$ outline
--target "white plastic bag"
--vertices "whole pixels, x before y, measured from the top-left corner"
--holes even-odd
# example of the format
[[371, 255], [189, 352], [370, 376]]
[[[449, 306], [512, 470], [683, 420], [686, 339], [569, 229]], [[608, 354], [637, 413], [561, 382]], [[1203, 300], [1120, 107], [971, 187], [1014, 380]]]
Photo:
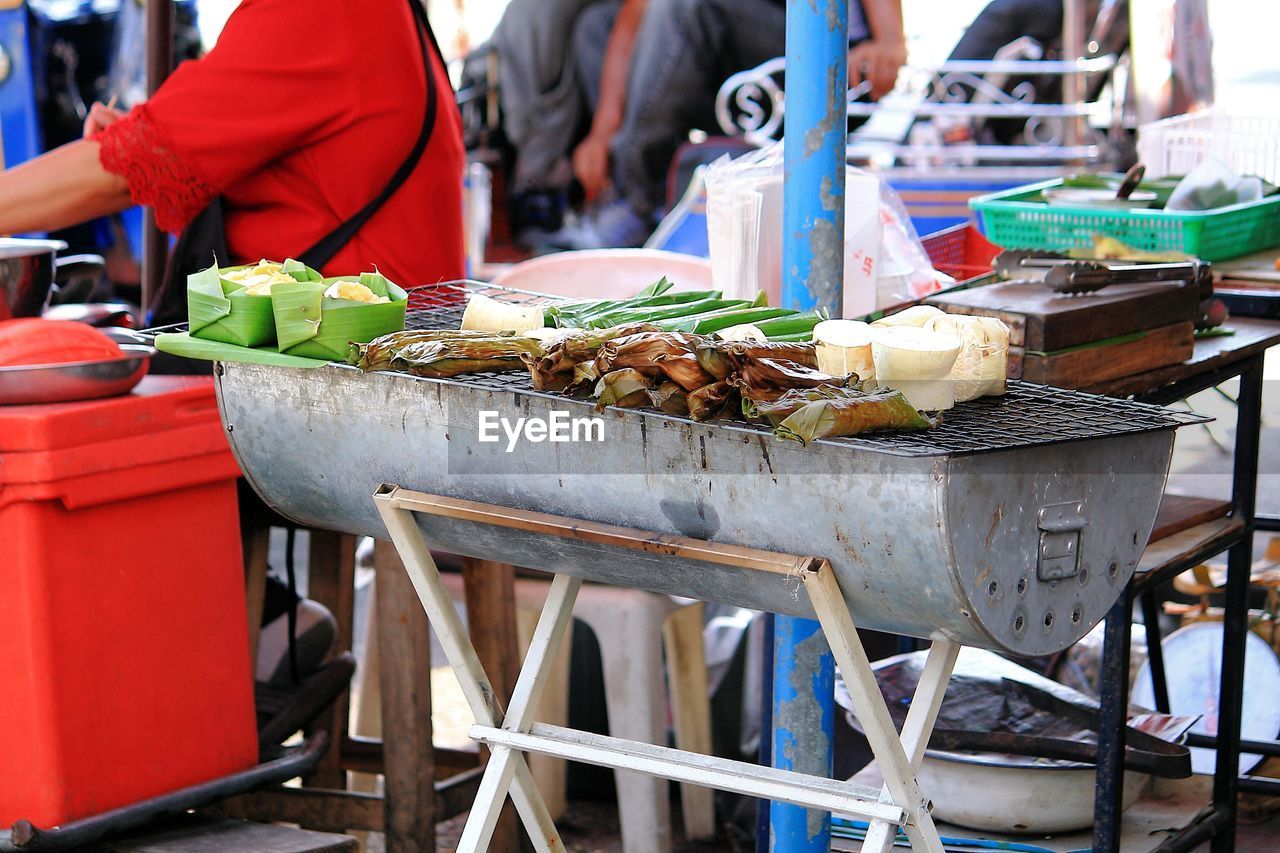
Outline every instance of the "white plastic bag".
[[876, 308], [880, 309], [920, 299], [954, 282], [953, 278], [935, 270], [922, 244], [904, 205], [892, 187], [881, 181], [880, 194], [881, 244], [881, 264], [876, 286]]
[[[780, 304], [782, 272], [783, 145], [779, 142], [736, 158], [722, 157], [706, 169], [708, 235], [713, 285], [730, 298], [752, 298], [762, 289], [773, 305]], [[897, 194], [874, 174], [853, 166], [846, 171], [843, 317], [859, 317], [886, 306], [917, 298], [940, 288], [940, 275], [934, 271]]]
[[1261, 199], [1263, 191], [1261, 178], [1255, 177], [1242, 177], [1218, 158], [1210, 156], [1201, 161], [1180, 181], [1171, 194], [1166, 204], [1166, 209], [1190, 211], [1205, 210]]
[[[765, 290], [774, 305], [780, 292], [781, 260], [780, 249], [781, 227], [780, 212], [776, 227], [762, 223], [765, 197], [773, 194], [769, 184], [781, 184], [781, 156], [766, 148], [732, 159], [726, 154], [707, 167], [704, 178], [707, 195], [707, 223], [713, 287], [723, 291], [727, 298], [752, 298], [760, 290]], [[779, 243], [776, 253], [770, 243], [773, 234]], [[767, 242], [762, 251], [761, 237]]]

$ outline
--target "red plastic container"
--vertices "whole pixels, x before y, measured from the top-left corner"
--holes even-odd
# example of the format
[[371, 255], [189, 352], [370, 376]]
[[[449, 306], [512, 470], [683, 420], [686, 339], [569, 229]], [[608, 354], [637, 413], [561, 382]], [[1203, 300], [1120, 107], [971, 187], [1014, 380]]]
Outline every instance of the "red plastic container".
[[991, 273], [994, 267], [994, 260], [1001, 249], [989, 241], [971, 224], [960, 224], [922, 237], [922, 245], [936, 269], [953, 277], [960, 283]]
[[37, 406], [0, 406], [0, 685], [0, 828], [25, 818], [40, 826], [56, 825], [254, 766], [257, 750], [235, 483], [239, 470], [221, 430], [211, 379], [148, 376], [132, 395], [104, 400]]

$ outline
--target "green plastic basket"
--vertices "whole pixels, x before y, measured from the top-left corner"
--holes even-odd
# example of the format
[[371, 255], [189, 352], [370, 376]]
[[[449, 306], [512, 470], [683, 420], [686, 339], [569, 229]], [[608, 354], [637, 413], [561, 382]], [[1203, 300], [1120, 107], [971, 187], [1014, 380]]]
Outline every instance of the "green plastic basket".
[[1040, 200], [1043, 190], [1062, 185], [1062, 180], [1053, 180], [981, 196], [970, 201], [970, 206], [980, 214], [986, 238], [1004, 248], [1058, 250], [1092, 247], [1096, 235], [1111, 236], [1134, 248], [1147, 251], [1178, 251], [1209, 261], [1223, 261], [1280, 245], [1280, 196], [1206, 211], [1179, 211], [1048, 206]]

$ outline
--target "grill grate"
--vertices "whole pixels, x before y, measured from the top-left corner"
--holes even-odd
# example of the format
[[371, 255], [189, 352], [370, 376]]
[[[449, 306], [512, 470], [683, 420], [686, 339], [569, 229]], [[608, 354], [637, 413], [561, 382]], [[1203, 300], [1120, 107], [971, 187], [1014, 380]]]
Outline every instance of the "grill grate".
[[[1005, 397], [988, 397], [960, 404], [946, 414], [938, 429], [911, 433], [890, 433], [827, 439], [823, 442], [906, 456], [962, 455], [1168, 429], [1212, 420], [1194, 413], [1173, 411], [1156, 406], [1069, 390], [1012, 381]], [[467, 294], [475, 292], [510, 301], [553, 302], [557, 299], [545, 295], [505, 289], [479, 283], [448, 283], [417, 288], [410, 291], [406, 328], [423, 330], [459, 328]], [[563, 396], [535, 391], [526, 371], [499, 373], [475, 373], [445, 381], [458, 385], [527, 394], [563, 400]], [[703, 425], [713, 427], [728, 427], [764, 434], [772, 433], [769, 426], [723, 415]], [[652, 417], [680, 420], [657, 410], [634, 410]]]

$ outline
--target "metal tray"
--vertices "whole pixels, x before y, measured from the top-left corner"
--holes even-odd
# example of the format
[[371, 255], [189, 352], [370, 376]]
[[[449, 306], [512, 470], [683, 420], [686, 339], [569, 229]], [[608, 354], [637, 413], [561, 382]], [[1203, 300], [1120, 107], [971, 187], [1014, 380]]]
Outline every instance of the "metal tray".
[[123, 358], [108, 360], [46, 365], [29, 365], [0, 368], [0, 405], [19, 405], [76, 401], [121, 395], [130, 392], [146, 374], [154, 348], [138, 344], [122, 344]]

